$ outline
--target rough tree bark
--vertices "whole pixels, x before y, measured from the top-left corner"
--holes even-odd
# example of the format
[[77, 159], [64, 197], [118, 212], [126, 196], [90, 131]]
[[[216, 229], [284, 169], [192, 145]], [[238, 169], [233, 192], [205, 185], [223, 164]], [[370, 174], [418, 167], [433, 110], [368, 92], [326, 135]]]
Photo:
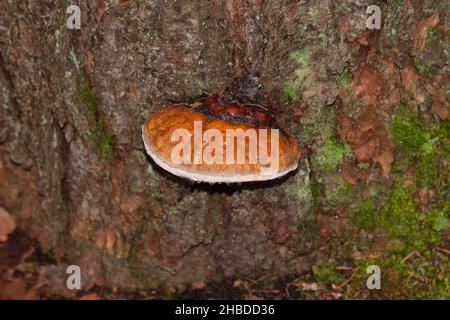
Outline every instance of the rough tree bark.
[[[330, 232], [343, 209], [349, 206], [360, 193], [347, 197], [336, 192], [355, 182], [356, 161], [370, 163], [372, 180], [390, 180], [393, 149], [385, 124], [391, 115], [390, 108], [404, 99], [424, 108], [436, 117], [448, 118], [448, 106], [436, 92], [431, 102], [421, 75], [417, 73], [414, 61], [425, 49], [421, 46], [427, 27], [445, 26], [445, 1], [379, 1], [384, 14], [382, 31], [366, 29], [366, 8], [374, 1], [331, 1], [226, 0], [184, 1], [147, 0], [131, 1], [80, 1], [82, 21], [80, 30], [66, 29], [68, 0], [18, 1], [5, 0], [0, 2], [0, 85], [0, 205], [17, 218], [18, 226], [38, 242], [43, 252], [59, 261], [78, 264], [87, 276], [86, 283], [129, 288], [182, 287], [198, 281], [214, 281], [239, 275], [269, 275], [273, 277], [300, 274], [309, 270], [326, 244], [324, 233]], [[282, 124], [297, 136], [304, 153], [299, 168], [295, 173], [275, 182], [232, 186], [191, 184], [158, 169], [145, 154], [141, 138], [141, 126], [149, 113], [176, 102], [190, 101], [204, 92], [221, 92], [234, 77], [247, 74], [258, 77]], [[368, 152], [341, 128], [359, 129], [352, 119], [373, 124], [369, 129], [376, 142]], [[347, 142], [356, 154], [348, 157], [345, 147], [330, 168], [326, 160], [337, 155], [319, 153], [330, 138]], [[448, 57], [436, 49], [430, 69], [448, 80], [443, 68]]]

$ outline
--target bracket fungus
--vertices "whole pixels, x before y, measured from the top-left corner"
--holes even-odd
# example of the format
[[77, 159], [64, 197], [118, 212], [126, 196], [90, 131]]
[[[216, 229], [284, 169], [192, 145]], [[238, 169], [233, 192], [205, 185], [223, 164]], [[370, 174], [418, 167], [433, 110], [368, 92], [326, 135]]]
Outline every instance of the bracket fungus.
[[277, 126], [274, 115], [266, 108], [255, 104], [248, 104], [232, 103], [227, 105], [220, 102], [216, 95], [210, 95], [190, 105], [186, 104], [177, 105], [163, 109], [149, 116], [142, 128], [142, 136], [146, 151], [157, 165], [175, 175], [199, 182], [218, 183], [234, 183], [270, 180], [283, 176], [297, 168], [300, 157], [300, 150], [295, 139]]

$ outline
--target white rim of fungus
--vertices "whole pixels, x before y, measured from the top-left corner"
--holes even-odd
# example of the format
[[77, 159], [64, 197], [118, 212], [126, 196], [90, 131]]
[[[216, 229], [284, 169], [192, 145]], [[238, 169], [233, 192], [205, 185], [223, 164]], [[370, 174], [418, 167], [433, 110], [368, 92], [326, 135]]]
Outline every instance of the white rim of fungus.
[[236, 183], [247, 182], [266, 181], [276, 179], [285, 175], [290, 172], [298, 168], [298, 161], [297, 161], [286, 169], [282, 171], [278, 171], [273, 174], [258, 174], [260, 173], [243, 174], [237, 173], [232, 175], [224, 174], [205, 174], [182, 168], [171, 165], [166, 161], [159, 157], [157, 153], [152, 151], [152, 149], [146, 140], [145, 133], [145, 125], [142, 126], [142, 137], [147, 154], [154, 160], [156, 164], [165, 170], [177, 176], [198, 182], [215, 183]]

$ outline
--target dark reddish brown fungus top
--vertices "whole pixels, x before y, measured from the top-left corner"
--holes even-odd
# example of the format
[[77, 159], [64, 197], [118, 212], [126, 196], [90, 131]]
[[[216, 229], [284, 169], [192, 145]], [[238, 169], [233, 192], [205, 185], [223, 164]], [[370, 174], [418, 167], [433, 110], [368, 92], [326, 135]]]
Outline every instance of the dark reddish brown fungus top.
[[274, 115], [266, 108], [258, 105], [248, 104], [241, 104], [233, 103], [229, 105], [225, 105], [219, 102], [217, 95], [209, 95], [201, 105], [197, 107], [199, 111], [206, 115], [210, 119], [220, 119], [235, 123], [248, 123], [258, 125], [263, 125], [271, 127], [274, 127], [275, 121]]

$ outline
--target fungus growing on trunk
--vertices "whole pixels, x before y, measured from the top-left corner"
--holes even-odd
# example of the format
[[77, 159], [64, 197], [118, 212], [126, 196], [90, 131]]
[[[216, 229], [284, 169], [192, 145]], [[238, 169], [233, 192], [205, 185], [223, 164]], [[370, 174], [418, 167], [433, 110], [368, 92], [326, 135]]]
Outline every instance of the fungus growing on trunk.
[[228, 183], [270, 180], [280, 177], [297, 168], [300, 155], [300, 151], [295, 140], [284, 131], [276, 127], [273, 116], [265, 110], [256, 106], [242, 105], [233, 105], [227, 106], [221, 105], [214, 97], [210, 97], [199, 106], [191, 107], [183, 105], [166, 108], [150, 116], [143, 128], [143, 139], [146, 151], [159, 166], [175, 175], [196, 181], [214, 183]]
[[150, 116], [142, 128], [142, 135], [146, 151], [157, 165], [177, 176], [200, 182], [219, 183], [232, 183], [271, 180], [283, 176], [297, 168], [300, 157], [300, 150], [294, 138], [277, 126], [274, 115], [266, 108], [256, 104], [233, 102], [224, 105], [216, 95], [209, 95], [205, 98], [200, 100], [191, 105], [184, 104], [165, 108]]

